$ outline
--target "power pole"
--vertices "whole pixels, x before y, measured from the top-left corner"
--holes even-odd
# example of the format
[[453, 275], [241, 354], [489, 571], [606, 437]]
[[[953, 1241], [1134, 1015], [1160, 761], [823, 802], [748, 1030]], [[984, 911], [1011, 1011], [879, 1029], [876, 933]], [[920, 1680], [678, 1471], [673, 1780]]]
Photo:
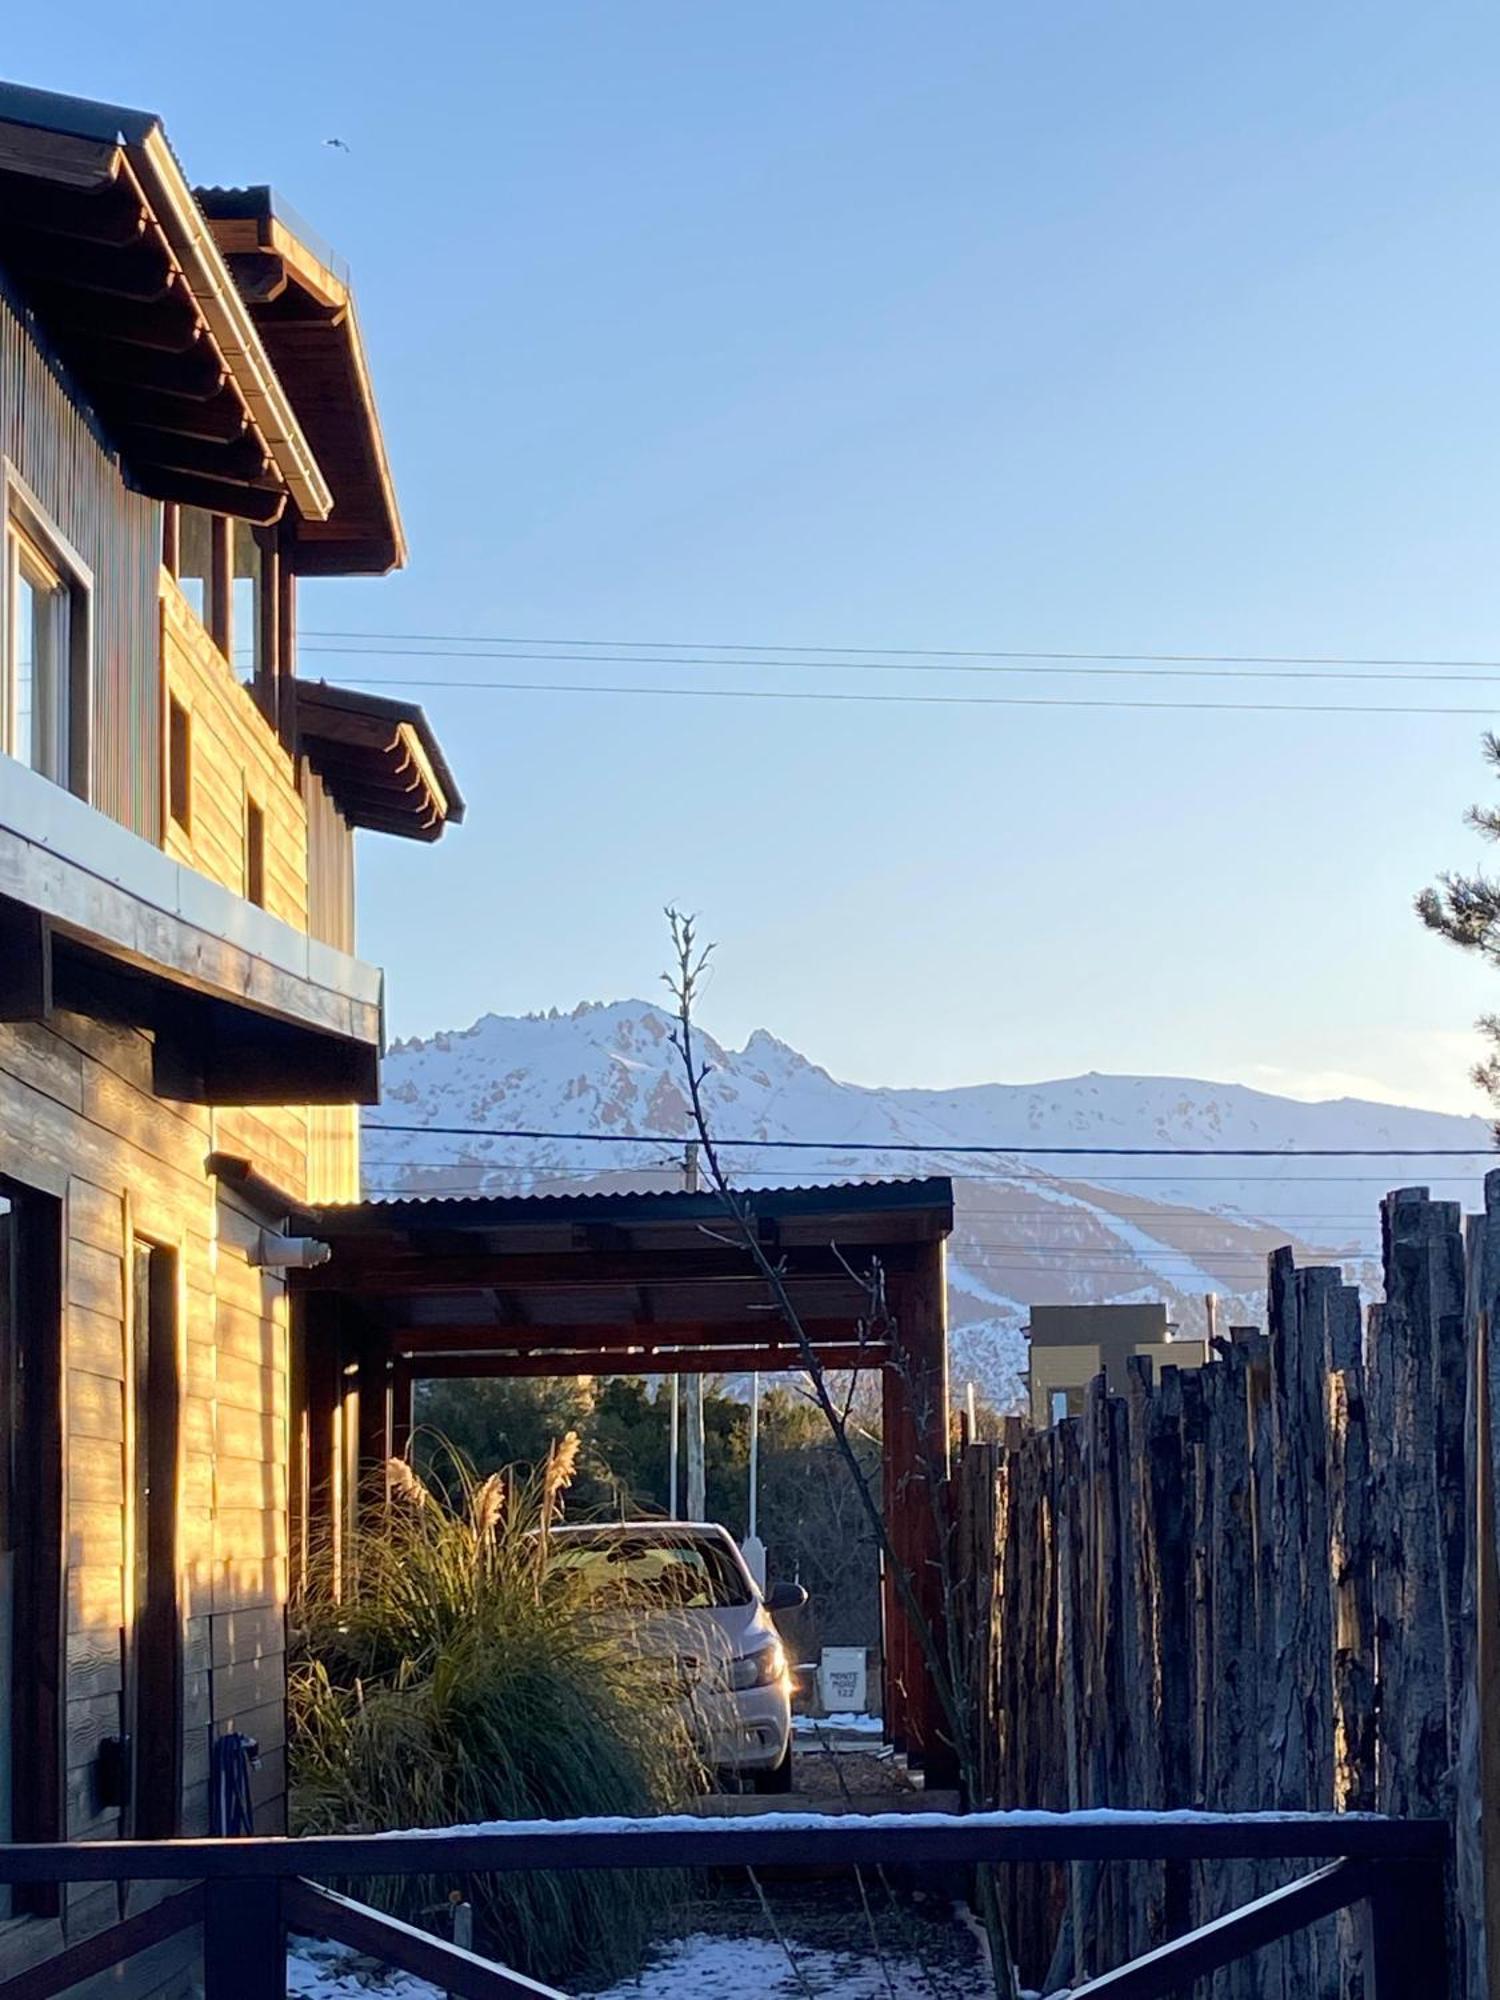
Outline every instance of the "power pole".
[[749, 1431], [749, 1466], [747, 1534], [741, 1550], [757, 1584], [764, 1590], [766, 1582], [766, 1549], [758, 1534], [760, 1374], [754, 1371], [751, 1377], [751, 1393]]
[[[706, 1483], [703, 1379], [701, 1374], [690, 1374], [683, 1379], [683, 1396], [686, 1431], [686, 1519], [702, 1522], [706, 1516]], [[696, 1193], [699, 1188], [698, 1142], [690, 1141], [685, 1144], [682, 1166], [685, 1192]]]

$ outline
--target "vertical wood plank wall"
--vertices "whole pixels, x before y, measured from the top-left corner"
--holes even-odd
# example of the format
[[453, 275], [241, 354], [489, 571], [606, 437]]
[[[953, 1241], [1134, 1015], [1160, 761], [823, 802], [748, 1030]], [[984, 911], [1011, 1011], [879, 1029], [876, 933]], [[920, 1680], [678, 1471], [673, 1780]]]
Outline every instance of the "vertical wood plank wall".
[[117, 461], [40, 346], [0, 282], [0, 453], [20, 475], [57, 528], [93, 574], [92, 800], [100, 809], [149, 840], [158, 841], [161, 828], [157, 610], [161, 511], [157, 503], [125, 489]]

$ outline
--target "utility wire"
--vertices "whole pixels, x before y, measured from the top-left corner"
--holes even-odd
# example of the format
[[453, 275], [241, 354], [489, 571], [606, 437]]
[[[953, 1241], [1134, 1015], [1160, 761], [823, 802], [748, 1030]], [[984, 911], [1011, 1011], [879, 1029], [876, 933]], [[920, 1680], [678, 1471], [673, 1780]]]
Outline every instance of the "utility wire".
[[299, 644], [299, 654], [319, 657], [418, 658], [445, 661], [479, 660], [574, 665], [654, 665], [719, 669], [746, 668], [901, 674], [919, 673], [1107, 677], [1311, 682], [1326, 681], [1362, 683], [1401, 682], [1428, 685], [1440, 683], [1492, 685], [1500, 680], [1500, 673], [1444, 673], [1401, 671], [1364, 671], [1279, 667], [1062, 664], [1052, 655], [1029, 662], [865, 659], [832, 660], [786, 659], [738, 659], [691, 654], [541, 652], [471, 648], [456, 650], [384, 643], [403, 635], [370, 635], [374, 644]]
[[1255, 655], [1241, 653], [998, 649], [904, 648], [862, 646], [831, 647], [794, 643], [781, 645], [741, 642], [510, 637], [492, 635], [364, 632], [304, 629], [302, 637], [322, 640], [383, 641], [442, 646], [586, 648], [631, 649], [633, 656], [643, 649], [699, 653], [809, 654], [832, 660], [843, 654], [880, 658], [1112, 663], [1129, 662], [1226, 665], [1500, 670], [1500, 659], [1302, 654]]
[[564, 682], [449, 680], [444, 678], [328, 675], [328, 684], [432, 690], [639, 697], [825, 704], [899, 705], [1161, 711], [1417, 717], [1494, 718], [1495, 704], [1479, 707], [1403, 705], [1164, 700], [1047, 696], [880, 693], [846, 690], [680, 687], [640, 684], [595, 684]]
[[[815, 1151], [837, 1154], [861, 1152], [949, 1155], [1109, 1158], [1421, 1158], [1489, 1158], [1494, 1147], [1246, 1148], [1033, 1145], [1028, 1143], [986, 1144], [860, 1140], [838, 1141], [715, 1136], [720, 1148]], [[681, 1135], [629, 1134], [373, 1121], [361, 1127], [366, 1132], [614, 1144], [682, 1145]]]

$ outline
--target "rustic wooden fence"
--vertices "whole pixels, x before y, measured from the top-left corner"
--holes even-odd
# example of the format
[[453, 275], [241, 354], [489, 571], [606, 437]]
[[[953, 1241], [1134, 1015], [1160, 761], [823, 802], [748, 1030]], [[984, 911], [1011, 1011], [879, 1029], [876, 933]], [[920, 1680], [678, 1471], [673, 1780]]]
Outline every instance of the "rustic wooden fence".
[[[1376, 1812], [1445, 1815], [1456, 1826], [1456, 1915], [1448, 1942], [1456, 1993], [1485, 1994], [1483, 1771], [1493, 1760], [1493, 1606], [1488, 1329], [1500, 1304], [1500, 1172], [1487, 1177], [1485, 1215], [1468, 1219], [1420, 1189], [1396, 1191], [1383, 1202], [1384, 1300], [1366, 1314], [1337, 1269], [1295, 1269], [1288, 1250], [1271, 1257], [1267, 1328], [1233, 1328], [1201, 1371], [1134, 1363], [1120, 1395], [1095, 1382], [1082, 1415], [1037, 1432], [1013, 1422], [1001, 1444], [970, 1445], [957, 1466], [954, 1492], [961, 1623], [980, 1695], [984, 1806]], [[1269, 1887], [1262, 1867], [1248, 1860], [1209, 1875], [1179, 1863], [1014, 1869], [1003, 1889], [1023, 1976], [1045, 1991], [1125, 1961]], [[1361, 1940], [1346, 1917], [1309, 1931], [1217, 1978], [1216, 2000], [1267, 2000], [1365, 1991]]]

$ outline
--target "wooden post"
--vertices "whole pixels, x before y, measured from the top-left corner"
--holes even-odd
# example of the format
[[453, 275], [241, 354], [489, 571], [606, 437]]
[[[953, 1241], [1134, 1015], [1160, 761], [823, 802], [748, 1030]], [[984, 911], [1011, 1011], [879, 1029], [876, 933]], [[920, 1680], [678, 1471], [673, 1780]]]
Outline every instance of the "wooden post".
[[[949, 1469], [948, 1394], [945, 1246], [940, 1242], [922, 1246], [916, 1269], [888, 1277], [899, 1361], [885, 1376], [895, 1390], [895, 1440], [898, 1452], [896, 1506], [903, 1525], [897, 1547], [902, 1552], [922, 1616], [946, 1665], [948, 1606], [942, 1584], [945, 1536], [951, 1552], [950, 1524], [943, 1518]], [[958, 1759], [925, 1653], [913, 1632], [906, 1640], [909, 1746], [922, 1757], [929, 1784], [952, 1785], [958, 1775]], [[884, 1446], [889, 1453], [893, 1438], [888, 1430]]]
[[303, 1376], [306, 1399], [306, 1530], [309, 1549], [327, 1548], [331, 1568], [331, 1587], [336, 1593], [342, 1584], [343, 1540], [342, 1355], [337, 1300], [315, 1292], [306, 1294], [302, 1304], [304, 1336]]
[[415, 1385], [412, 1360], [408, 1357], [396, 1354], [392, 1359], [389, 1380], [390, 1404], [390, 1456], [405, 1457], [409, 1450], [414, 1420], [414, 1395]]
[[227, 516], [216, 514], [210, 518], [210, 574], [207, 580], [207, 620], [210, 636], [228, 663], [233, 666], [233, 523]]
[[282, 1915], [280, 1880], [276, 1878], [217, 1878], [206, 1883], [203, 1934], [204, 2000], [272, 2000], [285, 1992], [286, 1974], [285, 1928]]
[[255, 530], [261, 566], [255, 614], [257, 622], [257, 649], [254, 694], [261, 711], [273, 729], [279, 729], [283, 668], [280, 649], [283, 636], [280, 533], [278, 528]]
[[1377, 1803], [1381, 1811], [1417, 1815], [1444, 1810], [1448, 1749], [1448, 1651], [1444, 1624], [1444, 1560], [1436, 1492], [1437, 1434], [1434, 1351], [1448, 1290], [1444, 1236], [1457, 1233], [1457, 1206], [1430, 1202], [1425, 1189], [1407, 1189], [1388, 1196], [1384, 1205], [1386, 1245], [1385, 1303], [1379, 1322], [1379, 1371], [1384, 1384], [1382, 1455], [1386, 1474], [1378, 1495], [1384, 1518], [1376, 1570], [1377, 1653], [1380, 1671], [1379, 1780]]
[[1448, 1989], [1447, 1915], [1443, 1865], [1429, 1860], [1411, 1860], [1379, 1867], [1379, 1884], [1367, 1900], [1364, 1951], [1366, 2000], [1446, 2000]]

